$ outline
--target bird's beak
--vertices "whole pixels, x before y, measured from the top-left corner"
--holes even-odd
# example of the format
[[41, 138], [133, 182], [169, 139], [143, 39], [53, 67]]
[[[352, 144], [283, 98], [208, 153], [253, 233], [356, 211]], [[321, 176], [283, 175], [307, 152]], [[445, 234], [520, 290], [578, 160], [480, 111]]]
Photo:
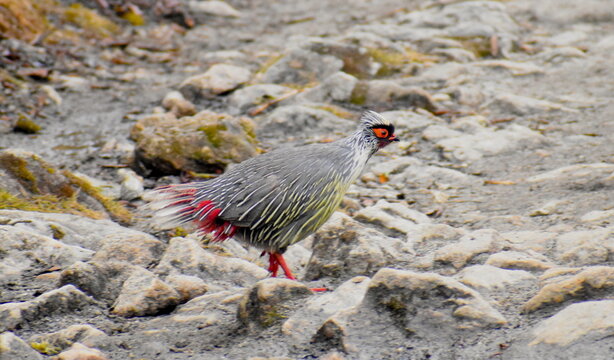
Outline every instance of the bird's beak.
[[396, 136], [397, 135], [393, 135], [389, 137], [388, 140], [392, 142], [396, 141], [400, 141], [399, 140]]

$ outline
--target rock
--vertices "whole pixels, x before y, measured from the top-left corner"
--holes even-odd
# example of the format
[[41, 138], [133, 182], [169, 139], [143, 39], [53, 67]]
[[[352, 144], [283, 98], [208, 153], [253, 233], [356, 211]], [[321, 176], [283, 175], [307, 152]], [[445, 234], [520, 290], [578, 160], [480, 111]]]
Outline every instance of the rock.
[[531, 216], [545, 216], [550, 215], [557, 212], [562, 204], [567, 203], [563, 200], [555, 199], [549, 201], [542, 205], [532, 210], [529, 214]]
[[201, 12], [210, 15], [225, 17], [231, 17], [235, 18], [241, 16], [241, 12], [237, 10], [227, 3], [222, 1], [189, 1], [188, 5], [191, 10], [198, 13]]
[[24, 341], [11, 332], [0, 333], [0, 360], [41, 360], [44, 358]]
[[224, 114], [220, 114], [207, 111], [202, 111], [191, 117], [185, 117], [178, 119], [170, 113], [149, 115], [138, 120], [131, 131], [131, 138], [137, 143], [136, 154], [136, 161], [141, 165], [141, 169], [161, 174], [173, 174], [182, 171], [211, 172], [222, 169], [229, 164], [243, 161], [257, 154], [256, 148], [253, 122], [247, 118], [237, 118]]
[[[389, 176], [398, 174], [409, 167], [415, 165], [421, 165], [420, 161], [410, 157], [400, 157], [375, 163], [371, 166], [370, 171], [374, 176], [374, 178], [383, 175]], [[365, 177], [363, 175], [363, 180]]]
[[405, 234], [412, 234], [416, 224], [430, 224], [432, 221], [428, 216], [410, 208], [406, 205], [402, 203], [391, 203], [383, 199], [378, 201], [375, 205], [361, 209], [355, 214], [355, 218], [360, 221], [375, 224], [386, 229]]
[[312, 88], [305, 91], [297, 96], [297, 101], [326, 102], [331, 102], [335, 101], [340, 102], [349, 102], [355, 87], [358, 82], [357, 78], [344, 72], [338, 72], [329, 76], [320, 84]]
[[80, 310], [87, 306], [96, 303], [93, 299], [89, 297], [72, 285], [67, 285], [60, 288], [44, 293], [32, 300], [24, 302], [12, 302], [0, 304], [0, 332], [16, 329], [24, 323], [33, 321], [52, 315]]
[[340, 118], [327, 111], [301, 105], [291, 105], [277, 108], [258, 123], [258, 134], [266, 138], [274, 138], [276, 139], [285, 138], [290, 134], [299, 138], [303, 138], [313, 136], [317, 134], [329, 134], [339, 132], [348, 132], [353, 129], [357, 125], [351, 121]]
[[586, 336], [591, 336], [600, 338], [609, 337], [614, 333], [614, 300], [605, 300], [601, 301], [589, 301], [570, 305], [552, 317], [541, 322], [536, 327], [532, 332], [533, 339], [530, 343], [531, 346], [542, 344], [555, 344], [561, 346], [567, 346]]
[[306, 286], [296, 281], [286, 279], [270, 278], [258, 282], [244, 295], [239, 305], [238, 316], [240, 321], [251, 329], [264, 328], [270, 327], [281, 322], [282, 319], [286, 318], [293, 307], [290, 303], [300, 301], [302, 305], [306, 298], [313, 294]]
[[449, 264], [458, 269], [464, 266], [475, 257], [484, 253], [493, 253], [501, 251], [507, 246], [506, 242], [497, 231], [489, 229], [482, 229], [470, 233], [464, 236], [456, 243], [447, 245], [435, 251], [434, 260], [439, 263], [444, 264]]
[[392, 103], [401, 103], [405, 107], [418, 107], [432, 112], [437, 110], [436, 105], [428, 92], [420, 88], [403, 86], [392, 80], [372, 80], [370, 81], [360, 81], [354, 88], [351, 100], [353, 104], [373, 107], [378, 105], [380, 106]]
[[181, 304], [194, 298], [202, 295], [207, 292], [208, 287], [205, 282], [201, 279], [195, 276], [177, 274], [173, 274], [168, 276], [165, 280], [179, 295]]
[[376, 63], [367, 48], [350, 39], [342, 40], [319, 38], [311, 38], [303, 47], [321, 55], [330, 55], [340, 59], [343, 63], [343, 72], [362, 78], [375, 75], [382, 65]]
[[[421, 131], [425, 128], [439, 121], [436, 117], [426, 111], [412, 110], [399, 110], [397, 111], [387, 111], [380, 114], [388, 119], [394, 119], [394, 123], [396, 131], [405, 131], [416, 132]], [[415, 159], [405, 157], [401, 158], [410, 161], [414, 161]]]
[[[417, 334], [422, 326], [428, 328], [438, 323], [446, 323], [451, 326], [451, 330], [466, 330], [503, 325], [507, 322], [498, 311], [493, 308], [476, 292], [454, 280], [434, 273], [422, 273], [384, 268], [379, 271], [372, 279], [363, 302], [382, 310], [387, 307], [389, 311], [400, 311], [405, 312], [408, 329], [414, 327]], [[437, 312], [428, 308], [444, 312], [433, 318], [430, 318]], [[416, 292], [422, 295], [419, 297], [415, 297]], [[432, 336], [441, 336], [442, 334]]]
[[537, 113], [542, 113], [555, 110], [575, 113], [579, 111], [550, 101], [536, 99], [519, 95], [511, 94], [499, 94], [491, 101], [483, 105], [483, 108], [487, 108], [498, 113], [518, 115], [519, 116], [524, 116]]
[[431, 53], [435, 55], [439, 55], [443, 56], [449, 60], [460, 63], [466, 63], [475, 61], [477, 59], [475, 54], [468, 50], [461, 48], [436, 48]]
[[106, 262], [102, 263], [94, 262], [77, 262], [61, 272], [59, 283], [63, 285], [72, 284], [78, 287], [85, 292], [97, 299], [106, 302], [109, 306], [115, 301], [121, 289], [123, 283], [134, 271], [138, 271], [138, 266], [132, 265], [126, 262]]
[[554, 244], [554, 240], [559, 233], [547, 231], [512, 231], [501, 233], [502, 237], [513, 245], [515, 249], [524, 250], [531, 250], [540, 253], [546, 253]]
[[191, 116], [196, 114], [196, 109], [194, 105], [190, 101], [186, 100], [182, 94], [178, 91], [172, 91], [167, 93], [162, 101], [162, 106], [166, 109], [174, 114], [178, 118], [185, 116]]
[[610, 349], [614, 344], [612, 337], [614, 333], [614, 300], [602, 300], [600, 301], [589, 301], [572, 304], [551, 317], [541, 321], [520, 339], [514, 341], [511, 347], [505, 351], [503, 359], [538, 359], [551, 360], [569, 358], [585, 360], [600, 359], [605, 359], [609, 357], [605, 349]]
[[32, 336], [29, 340], [30, 343], [36, 343], [41, 344], [45, 343], [52, 347], [56, 348], [60, 351], [71, 346], [74, 343], [80, 343], [86, 346], [94, 346], [95, 343], [107, 339], [108, 337], [104, 332], [90, 325], [84, 324], [80, 324], [78, 325], [72, 325], [67, 328], [54, 332], [45, 334]]
[[235, 91], [231, 94], [228, 100], [228, 103], [234, 113], [238, 114], [245, 113], [251, 109], [255, 108], [257, 106], [276, 99], [294, 91], [292, 88], [275, 84], [258, 84], [254, 85], [251, 85]]
[[225, 64], [215, 64], [208, 69], [205, 73], [186, 78], [180, 86], [181, 93], [189, 99], [211, 98], [218, 95], [234, 90], [239, 86], [249, 81], [251, 77], [251, 72], [247, 69], [238, 66]]
[[357, 276], [345, 282], [331, 292], [327, 292], [316, 297], [311, 297], [307, 299], [306, 303], [289, 317], [282, 325], [282, 333], [291, 337], [300, 342], [307, 342], [316, 332], [327, 318], [338, 312], [352, 307], [359, 304], [362, 300], [367, 289], [370, 279], [363, 276]]
[[109, 360], [103, 354], [100, 350], [90, 348], [82, 344], [78, 343], [74, 343], [69, 350], [65, 351], [61, 353], [57, 356], [57, 360]]
[[0, 188], [6, 203], [5, 208], [14, 208], [32, 211], [72, 213], [98, 219], [112, 217], [119, 222], [128, 223], [131, 219], [131, 213], [122, 205], [107, 197], [89, 181], [67, 170], [61, 170], [51, 165], [34, 153], [22, 150], [7, 149], [0, 151], [0, 175], [3, 179]]
[[579, 220], [586, 223], [591, 223], [599, 225], [614, 225], [614, 210], [606, 210], [602, 211], [597, 210], [591, 211], [583, 215]]
[[45, 93], [45, 95], [57, 105], [60, 106], [62, 105], [62, 98], [59, 94], [55, 89], [55, 88], [49, 85], [42, 85], [40, 88], [41, 91]]
[[525, 303], [523, 307], [523, 311], [528, 312], [533, 312], [545, 307], [560, 304], [568, 300], [580, 298], [584, 299], [596, 297], [600, 293], [611, 292], [614, 288], [614, 267], [602, 266], [595, 266], [582, 269], [577, 269], [575, 274], [564, 273], [563, 276], [557, 276], [557, 269], [553, 269], [544, 273], [540, 281], [545, 283], [538, 292], [538, 293]]
[[[407, 13], [400, 18], [401, 21], [413, 27], [429, 27], [444, 28], [449, 36], [455, 37], [488, 36], [507, 34], [513, 34], [520, 31], [519, 26], [513, 18], [508, 14], [504, 5], [497, 2], [489, 1], [476, 1], [478, 2], [460, 3], [453, 3], [445, 6], [429, 8], [425, 10]], [[469, 24], [475, 24], [477, 31], [470, 31]]]
[[514, 124], [502, 130], [496, 130], [485, 128], [479, 130], [472, 134], [465, 134], [461, 132], [449, 129], [443, 132], [433, 126], [428, 127], [422, 134], [425, 139], [437, 142], [436, 146], [444, 151], [444, 156], [461, 161], [474, 161], [486, 156], [491, 156], [511, 151], [520, 148], [526, 148], [533, 147], [544, 144], [545, 139], [541, 134], [526, 127]]
[[421, 162], [411, 165], [398, 175], [391, 176], [391, 182], [398, 182], [404, 184], [411, 184], [418, 188], [431, 188], [435, 184], [440, 188], [449, 189], [460, 188], [474, 184], [478, 180], [473, 177], [457, 170], [447, 168], [433, 165], [428, 165]]
[[614, 226], [607, 228], [598, 228], [594, 230], [574, 231], [559, 235], [556, 240], [556, 256], [558, 260], [566, 264], [575, 266], [599, 264], [606, 262], [614, 251]]
[[107, 220], [96, 220], [74, 215], [11, 210], [0, 210], [0, 224], [9, 225], [13, 228], [22, 230], [28, 232], [37, 233], [44, 236], [58, 240], [65, 244], [93, 250], [98, 250], [104, 243], [106, 239], [113, 238], [131, 238], [134, 236], [150, 236], [145, 233], [127, 228]]
[[74, 92], [79, 92], [86, 91], [91, 88], [91, 81], [83, 77], [73, 75], [53, 74], [50, 78], [51, 81], [56, 84], [57, 89], [66, 90]]
[[[560, 1], [552, 0], [548, 0], [535, 4], [527, 3], [522, 5], [526, 6], [527, 15], [535, 17], [536, 21], [547, 23], [551, 23], [565, 25], [581, 22], [597, 23], [604, 22], [608, 22], [613, 21], [614, 17], [609, 11], [611, 4], [606, 0], [588, 0], [582, 3], [578, 3], [573, 1], [567, 1], [562, 5]], [[552, 11], [552, 6], [560, 6], [556, 11]]]
[[488, 265], [475, 265], [467, 267], [460, 271], [456, 277], [460, 282], [464, 284], [480, 290], [485, 290], [490, 292], [494, 292], [504, 290], [509, 287], [516, 289], [520, 287], [526, 287], [531, 285], [537, 281], [537, 278], [529, 272], [522, 270], [507, 270]]
[[118, 175], [122, 178], [121, 182], [120, 195], [120, 199], [129, 201], [134, 200], [140, 198], [144, 191], [143, 178], [137, 175], [133, 170], [127, 169], [118, 169]]
[[458, 239], [463, 236], [466, 235], [467, 231], [461, 228], [457, 228], [444, 224], [428, 224], [417, 224], [414, 228], [412, 232], [407, 234], [407, 243], [416, 246], [422, 245], [427, 246], [431, 246], [437, 243], [449, 243], [453, 240]]
[[315, 52], [299, 48], [295, 48], [272, 65], [265, 71], [260, 82], [268, 83], [306, 85], [314, 82], [323, 80], [342, 69], [344, 63], [334, 56], [326, 55], [322, 55]]
[[79, 246], [66, 244], [47, 235], [43, 235], [38, 232], [24, 227], [14, 226], [0, 226], [0, 271], [0, 284], [4, 285], [9, 282], [15, 281], [28, 273], [47, 270], [54, 267], [65, 268], [78, 261], [84, 261], [89, 259], [93, 256], [94, 252]]
[[[491, 68], [502, 68], [510, 71], [511, 74], [515, 76], [521, 76], [539, 74], [544, 74], [544, 69], [536, 65], [529, 62], [518, 62], [507, 60], [484, 60], [476, 62], [471, 65]], [[519, 98], [514, 98], [518, 101], [522, 100]], [[524, 98], [525, 100], [529, 98]]]
[[140, 265], [146, 267], [156, 263], [164, 251], [164, 244], [152, 236], [144, 233], [130, 235], [124, 234], [111, 235], [104, 239], [104, 244], [96, 253], [92, 259], [92, 261], [100, 263], [113, 262], [126, 262], [133, 265]]
[[450, 94], [459, 104], [464, 105], [470, 107], [474, 109], [478, 109], [485, 101], [486, 97], [484, 90], [482, 86], [478, 84], [461, 84], [463, 85], [452, 87], [450, 90]]
[[[159, 318], [152, 321], [149, 325], [155, 328], [171, 328], [178, 327], [182, 328], [191, 327], [198, 329], [199, 333], [211, 329], [215, 332], [220, 327], [224, 327], [227, 323], [235, 321], [237, 317], [237, 308], [244, 296], [245, 292], [245, 288], [240, 288], [229, 291], [219, 291], [212, 294], [208, 294], [197, 297], [180, 306], [167, 318]], [[196, 342], [202, 341], [197, 338]]]
[[126, 317], [153, 315], [168, 311], [176, 306], [180, 300], [180, 294], [173, 288], [158, 278], [152, 273], [144, 269], [136, 268], [134, 272], [130, 275], [123, 284], [121, 291], [115, 302], [111, 311], [114, 314]]
[[[351, 354], [359, 353], [366, 358], [377, 358], [378, 348], [399, 349], [406, 355], [416, 350], [420, 352], [427, 349], [432, 356], [444, 355], [449, 349], [448, 344], [457, 339], [483, 329], [503, 326], [506, 322], [505, 318], [485, 301], [479, 293], [453, 279], [432, 273], [421, 273], [383, 268], [372, 279], [362, 302], [355, 307], [339, 312], [327, 319], [314, 337], [312, 341], [325, 348], [335, 348]], [[412, 345], [410, 350], [403, 346], [410, 340]], [[370, 336], [375, 333], [384, 336]], [[446, 349], [439, 353], [438, 349]], [[434, 342], [439, 346], [433, 347]]]
[[358, 275], [371, 275], [384, 266], [388, 266], [405, 264], [410, 261], [413, 251], [402, 240], [391, 238], [373, 229], [366, 227], [344, 214], [337, 212], [315, 233], [312, 247], [313, 253], [305, 271], [304, 279], [311, 280], [319, 279], [323, 277], [346, 278]]
[[204, 280], [208, 285], [213, 281], [236, 286], [247, 286], [267, 276], [268, 272], [264, 269], [243, 259], [233, 258], [216, 255], [202, 248], [198, 242], [192, 239], [184, 238], [172, 238], [158, 265], [155, 269], [155, 273], [165, 276], [176, 273], [198, 277]]
[[208, 51], [202, 54], [203, 58], [212, 63], [229, 62], [236, 61], [243, 62], [249, 57], [246, 54], [238, 50], [219, 50], [217, 51]]
[[[504, 269], [534, 271], [542, 271], [547, 270], [555, 266], [555, 265], [542, 256], [538, 258], [534, 257], [522, 252], [514, 251], [505, 251], [496, 253], [489, 256], [484, 264], [489, 265]], [[507, 237], [503, 233], [502, 237]]]
[[600, 180], [605, 178], [614, 172], [614, 164], [602, 163], [594, 163], [590, 164], [578, 164], [566, 166], [539, 174], [526, 179], [527, 182], [532, 183], [553, 182], [586, 183], [592, 180], [600, 179]]
[[539, 54], [539, 58], [544, 62], [548, 63], [557, 64], [562, 63], [571, 59], [583, 58], [587, 56], [583, 51], [574, 47], [567, 46], [563, 47], [559, 47], [552, 49], [548, 49], [544, 51]]

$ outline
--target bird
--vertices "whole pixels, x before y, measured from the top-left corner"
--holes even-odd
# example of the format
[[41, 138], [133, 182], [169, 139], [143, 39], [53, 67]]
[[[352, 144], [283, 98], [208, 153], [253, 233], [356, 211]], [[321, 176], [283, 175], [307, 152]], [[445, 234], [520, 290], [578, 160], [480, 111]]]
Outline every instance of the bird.
[[289, 246], [300, 241], [313, 233], [327, 221], [338, 207], [351, 184], [358, 178], [368, 161], [377, 151], [398, 140], [393, 124], [377, 112], [367, 110], [361, 114], [358, 129], [350, 135], [337, 141], [277, 149], [246, 160], [229, 168], [225, 173], [211, 180], [168, 185], [154, 189], [150, 206], [154, 211], [154, 220], [159, 228], [171, 229], [189, 223], [195, 225], [198, 236], [210, 236], [210, 240], [215, 242], [233, 238], [243, 243], [261, 249], [263, 255], [269, 255], [268, 270], [272, 277], [276, 277], [280, 267], [288, 279], [297, 280], [285, 261], [283, 254]]

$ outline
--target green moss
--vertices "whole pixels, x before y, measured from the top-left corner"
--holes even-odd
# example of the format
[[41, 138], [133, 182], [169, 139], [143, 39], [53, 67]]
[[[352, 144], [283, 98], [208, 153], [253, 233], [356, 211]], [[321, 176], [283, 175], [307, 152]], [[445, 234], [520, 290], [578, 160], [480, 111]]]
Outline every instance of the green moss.
[[88, 146], [86, 145], [77, 146], [73, 145], [58, 145], [54, 147], [51, 149], [61, 151], [72, 150], [76, 150], [88, 148]]
[[491, 38], [479, 36], [474, 37], [451, 37], [450, 39], [460, 42], [466, 50], [473, 52], [478, 58], [482, 58], [487, 57], [492, 55], [492, 51], [490, 39]]
[[261, 325], [265, 327], [270, 327], [280, 320], [287, 318], [287, 316], [283, 314], [274, 306], [272, 306], [269, 311], [263, 312], [265, 313], [261, 316], [260, 321]]
[[96, 37], [102, 38], [109, 37], [119, 32], [119, 27], [109, 19], [99, 14], [95, 11], [87, 8], [80, 4], [76, 3], [71, 5], [64, 10], [64, 17], [67, 21], [72, 23]]
[[352, 104], [359, 105], [364, 105], [366, 102], [368, 87], [368, 83], [364, 81], [359, 81], [354, 88], [351, 95], [350, 101]]
[[62, 173], [72, 184], [77, 186], [83, 190], [86, 193], [98, 201], [109, 213], [113, 218], [121, 223], [130, 223], [132, 219], [132, 214], [120, 203], [102, 194], [101, 190], [94, 186], [86, 180], [79, 177], [67, 170]]
[[173, 237], [184, 237], [188, 235], [189, 233], [182, 227], [176, 227], [178, 228], [174, 228], [170, 233], [170, 236]]
[[407, 307], [405, 303], [399, 299], [395, 297], [391, 297], [388, 301], [383, 304], [391, 311], [395, 313], [407, 311]]
[[35, 122], [28, 118], [23, 115], [21, 115], [17, 121], [14, 127], [14, 131], [21, 132], [28, 134], [33, 134], [37, 133], [41, 130], [41, 126], [35, 123]]
[[37, 184], [37, 180], [33, 173], [29, 170], [27, 166], [28, 164], [26, 160], [15, 155], [10, 153], [5, 153], [0, 156], [0, 167], [4, 168], [24, 186], [30, 191], [34, 193], [40, 193], [40, 191]]
[[49, 343], [45, 341], [39, 343], [33, 342], [31, 342], [30, 345], [33, 349], [42, 354], [49, 355], [55, 355], [61, 352], [61, 348], [54, 346], [53, 346]]
[[374, 61], [384, 64], [386, 64], [394, 66], [398, 66], [409, 62], [408, 57], [404, 53], [395, 51], [387, 50], [376, 48], [368, 48], [367, 51]]
[[256, 143], [256, 135], [255, 124], [249, 119], [245, 118], [241, 117], [243, 118], [240, 118], [240, 125], [244, 131], [245, 131], [248, 136], [248, 140], [252, 143]]
[[367, 50], [369, 54], [374, 60], [382, 65], [377, 74], [375, 75], [380, 77], [389, 76], [397, 72], [402, 69], [403, 65], [414, 63], [432, 63], [435, 59], [425, 54], [416, 51], [410, 48], [405, 48], [402, 52], [377, 48], [368, 48]]
[[49, 225], [49, 226], [52, 232], [53, 239], [60, 240], [64, 238], [66, 234], [61, 228], [56, 225], [52, 224]]
[[0, 189], [0, 209], [13, 209], [27, 211], [32, 211], [54, 213], [66, 213], [83, 216], [95, 219], [103, 219], [104, 215], [96, 211], [92, 210], [81, 204], [73, 197], [67, 199], [63, 199], [54, 195], [37, 195], [27, 198], [17, 197], [4, 190]]
[[222, 123], [218, 121], [203, 125], [196, 130], [204, 132], [208, 140], [212, 146], [216, 147], [220, 147], [223, 143], [225, 139], [222, 132], [227, 130], [227, 126]]
[[121, 14], [121, 18], [129, 22], [131, 25], [136, 26], [141, 26], [145, 25], [145, 21], [144, 16], [134, 11], [133, 11], [131, 7], [127, 12]]

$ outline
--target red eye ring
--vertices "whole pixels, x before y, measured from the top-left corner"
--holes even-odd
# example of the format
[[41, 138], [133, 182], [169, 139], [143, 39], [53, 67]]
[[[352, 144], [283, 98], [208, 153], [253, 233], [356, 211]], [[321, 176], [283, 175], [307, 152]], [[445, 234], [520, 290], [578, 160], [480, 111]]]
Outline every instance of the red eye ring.
[[373, 131], [375, 135], [379, 138], [387, 138], [389, 134], [388, 130], [383, 128], [374, 128]]

